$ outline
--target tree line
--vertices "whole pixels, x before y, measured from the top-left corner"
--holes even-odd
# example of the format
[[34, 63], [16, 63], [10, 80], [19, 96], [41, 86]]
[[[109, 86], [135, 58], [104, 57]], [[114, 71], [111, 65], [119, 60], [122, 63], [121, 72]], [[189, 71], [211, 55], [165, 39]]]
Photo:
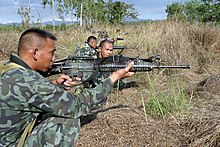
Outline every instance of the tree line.
[[[49, 6], [52, 12], [53, 21], [55, 17], [55, 12], [57, 12], [60, 19], [62, 19], [65, 23], [65, 18], [71, 18], [72, 23], [74, 19], [80, 20], [80, 25], [82, 26], [83, 24], [87, 26], [90, 25], [100, 23], [104, 23], [117, 24], [121, 23], [123, 19], [128, 18], [132, 18], [136, 19], [139, 14], [135, 11], [134, 4], [128, 4], [124, 2], [118, 1], [113, 2], [113, 0], [109, 0], [106, 2], [103, 0], [42, 0], [41, 3], [42, 7], [45, 8]], [[28, 4], [20, 4], [20, 6], [18, 10], [18, 14], [21, 16], [22, 20], [22, 25], [27, 27], [29, 23], [32, 16], [30, 16], [30, 11], [31, 9], [30, 4], [30, 0], [29, 0]], [[41, 17], [39, 12], [38, 14], [39, 17], [37, 21], [38, 23], [42, 23]]]
[[[80, 26], [91, 26], [94, 24], [102, 23], [117, 24], [121, 23], [123, 19], [128, 18], [137, 18], [139, 14], [135, 11], [134, 4], [128, 4], [124, 2], [118, 1], [109, 0], [106, 2], [103, 0], [41, 0], [41, 4], [43, 8], [50, 7], [52, 14], [53, 22], [53, 26], [55, 26], [54, 19], [55, 21], [55, 12], [57, 12], [60, 19], [62, 19], [64, 23], [66, 18], [71, 18], [71, 22], [73, 23], [73, 20], [76, 19], [80, 21]], [[168, 5], [165, 11], [167, 14], [167, 19], [169, 19], [181, 21], [185, 21], [191, 23], [197, 23], [205, 24], [209, 23], [216, 25], [220, 24], [220, 0], [190, 0], [184, 3], [174, 2]], [[18, 9], [18, 13], [21, 17], [22, 21], [22, 26], [27, 28], [32, 18], [31, 13], [30, 0], [28, 0], [28, 4], [20, 4], [20, 7]], [[38, 17], [36, 24], [42, 26], [42, 20], [41, 13], [37, 11]]]
[[173, 19], [182, 21], [186, 21], [190, 23], [198, 23], [206, 25], [207, 24], [211, 24], [209, 23], [216, 25], [220, 24], [220, 0], [192, 0], [183, 4], [178, 2], [174, 2], [168, 5], [167, 6], [166, 11], [168, 20], [169, 19]]

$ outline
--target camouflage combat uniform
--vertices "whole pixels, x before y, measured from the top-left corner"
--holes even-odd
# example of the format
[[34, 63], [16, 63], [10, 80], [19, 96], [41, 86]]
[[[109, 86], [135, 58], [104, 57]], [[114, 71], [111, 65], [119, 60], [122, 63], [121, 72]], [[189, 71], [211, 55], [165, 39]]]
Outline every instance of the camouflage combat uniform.
[[[121, 90], [125, 87], [126, 87], [127, 80], [125, 79], [120, 79], [122, 80], [118, 80], [117, 83], [116, 81], [113, 87], [119, 90]], [[104, 79], [111, 75], [111, 72], [107, 72], [103, 73], [99, 73], [97, 80], [98, 78], [98, 82], [95, 84], [97, 84]]]
[[77, 140], [80, 127], [80, 121], [79, 117], [89, 112], [96, 105], [105, 101], [113, 86], [112, 81], [108, 78], [103, 81], [93, 89], [88, 89], [79, 94], [74, 94], [67, 91], [50, 82], [40, 74], [33, 70], [16, 55], [11, 55], [10, 61], [20, 65], [23, 67], [10, 69], [1, 75], [0, 82], [0, 113], [1, 117], [0, 122], [0, 146], [16, 146], [26, 126], [33, 120], [42, 116], [48, 115], [45, 120], [37, 119], [36, 125], [26, 139], [24, 146], [30, 147], [31, 146], [75, 146]]
[[77, 46], [76, 50], [74, 54], [76, 56], [84, 56], [82, 57], [86, 56], [93, 57], [93, 58], [97, 58], [97, 53], [96, 49], [92, 48], [88, 43], [83, 44], [85, 45]]
[[[84, 46], [78, 47], [77, 48], [75, 52], [75, 56], [90, 57], [97, 58], [97, 56], [98, 58], [97, 53], [89, 44], [85, 43]], [[93, 86], [98, 84], [99, 82], [108, 77], [111, 73], [112, 72], [107, 72], [103, 73], [99, 73], [97, 76], [97, 80], [96, 81], [92, 83], [90, 87], [94, 87]], [[114, 88], [119, 88], [117, 89], [122, 90], [126, 85], [127, 81], [126, 79], [122, 79], [122, 80], [117, 81], [114, 86]], [[87, 87], [89, 87], [88, 85]]]

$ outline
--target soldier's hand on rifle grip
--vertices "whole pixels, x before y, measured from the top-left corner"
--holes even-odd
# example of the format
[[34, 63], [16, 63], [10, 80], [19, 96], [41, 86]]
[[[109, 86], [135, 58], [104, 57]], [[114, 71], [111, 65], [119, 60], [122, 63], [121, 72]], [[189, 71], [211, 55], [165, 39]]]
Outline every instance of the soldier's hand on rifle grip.
[[123, 78], [127, 78], [133, 76], [134, 72], [129, 72], [129, 70], [133, 67], [134, 63], [133, 61], [129, 63], [127, 67], [116, 71], [112, 73], [109, 77], [112, 81], [114, 83], [118, 80], [119, 80]]
[[65, 89], [68, 90], [72, 87], [77, 84], [77, 81], [81, 81], [82, 80], [78, 77], [74, 77], [74, 79], [73, 79], [68, 75], [63, 74], [57, 78], [53, 83], [56, 84], [65, 86]]

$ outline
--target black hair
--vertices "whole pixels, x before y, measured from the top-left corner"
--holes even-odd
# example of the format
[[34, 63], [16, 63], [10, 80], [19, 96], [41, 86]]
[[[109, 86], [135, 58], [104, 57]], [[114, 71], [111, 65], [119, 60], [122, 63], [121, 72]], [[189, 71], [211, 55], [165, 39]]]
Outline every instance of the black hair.
[[97, 40], [98, 39], [94, 36], [89, 36], [87, 40], [87, 43], [89, 43], [93, 40]]
[[22, 46], [23, 42], [22, 40], [24, 37], [25, 36], [28, 34], [32, 34], [36, 36], [44, 39], [49, 38], [55, 41], [58, 39], [51, 33], [45, 30], [44, 30], [37, 28], [30, 28], [26, 30], [21, 34], [21, 35], [19, 39], [18, 48], [18, 50], [20, 50]]
[[112, 41], [108, 39], [104, 39], [106, 40], [102, 40], [99, 45], [99, 47], [103, 47], [105, 43], [108, 43], [113, 44], [113, 41]]

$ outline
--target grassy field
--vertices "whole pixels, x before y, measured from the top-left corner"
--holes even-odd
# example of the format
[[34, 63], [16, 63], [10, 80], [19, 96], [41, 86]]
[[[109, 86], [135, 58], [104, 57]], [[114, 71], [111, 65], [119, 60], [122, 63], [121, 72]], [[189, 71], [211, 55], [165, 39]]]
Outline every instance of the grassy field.
[[[220, 62], [220, 28], [208, 26], [199, 26], [183, 24], [178, 22], [172, 22], [165, 21], [161, 22], [130, 24], [120, 26], [110, 26], [98, 25], [90, 29], [71, 27], [64, 31], [60, 31], [52, 32], [58, 37], [57, 46], [57, 59], [65, 58], [68, 55], [72, 54], [75, 49], [76, 45], [83, 43], [89, 35], [98, 36], [98, 31], [107, 31], [110, 37], [123, 37], [125, 41], [120, 41], [115, 45], [126, 45], [127, 47], [123, 54], [130, 57], [138, 57], [145, 58], [155, 55], [160, 55], [165, 64], [169, 65], [182, 64], [187, 64], [191, 65], [191, 69], [187, 70], [180, 69], [155, 71], [143, 73], [136, 73], [129, 81], [136, 82], [138, 86], [124, 89], [122, 91], [114, 90], [107, 101], [102, 108], [93, 111], [86, 116], [82, 117], [82, 125], [78, 147], [93, 146], [193, 146], [220, 146]], [[0, 32], [0, 55], [1, 63], [4, 63], [12, 52], [16, 52], [18, 39], [21, 31], [8, 30]]]

